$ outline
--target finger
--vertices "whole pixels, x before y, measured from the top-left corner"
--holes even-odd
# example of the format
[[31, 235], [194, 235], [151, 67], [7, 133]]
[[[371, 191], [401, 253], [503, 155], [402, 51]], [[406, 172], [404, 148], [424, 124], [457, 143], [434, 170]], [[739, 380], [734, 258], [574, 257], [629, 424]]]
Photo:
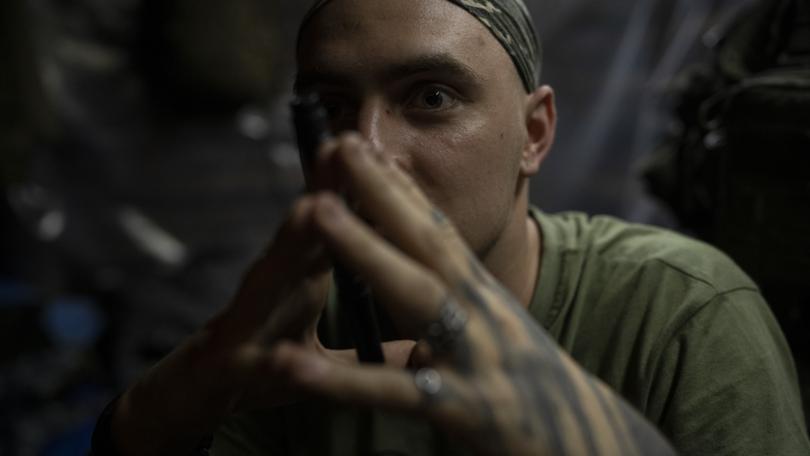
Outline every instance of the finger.
[[412, 412], [418, 410], [423, 400], [421, 394], [414, 384], [412, 376], [406, 371], [390, 367], [361, 364], [351, 365], [333, 361], [323, 356], [290, 344], [281, 344], [274, 351], [273, 356], [276, 370], [282, 374], [294, 388], [314, 394], [322, 395], [341, 402], [370, 407], [378, 407], [401, 412]]
[[274, 407], [298, 401], [304, 393], [289, 381], [280, 369], [272, 353], [258, 345], [252, 344], [244, 346], [232, 355], [227, 368], [223, 368], [217, 375], [232, 375], [231, 383], [236, 385], [236, 390], [243, 392], [232, 406], [232, 410], [237, 411], [254, 409], [260, 406], [269, 407]]
[[[408, 361], [417, 342], [410, 340], [400, 340], [381, 343], [384, 355], [385, 363], [388, 367], [404, 368], [408, 365]], [[356, 350], [331, 350], [325, 349], [324, 352], [330, 357], [335, 360], [348, 365], [357, 364], [358, 360]]]
[[[433, 208], [411, 179], [395, 166], [386, 163], [385, 155], [374, 152], [370, 145], [357, 135], [343, 136], [322, 160], [333, 168], [344, 169], [350, 178], [347, 184], [354, 187], [353, 196], [366, 204], [364, 216], [371, 214], [371, 222], [380, 227], [386, 238], [418, 263], [436, 273], [447, 289], [452, 290], [463, 304], [495, 312], [496, 323], [508, 322], [511, 328], [517, 326], [514, 306], [492, 305], [496, 303], [514, 303], [514, 298], [504, 291], [475, 258], [447, 220]], [[363, 255], [362, 250], [372, 242], [353, 242], [350, 248], [344, 251], [344, 255], [352, 255], [350, 249], [356, 249], [358, 255]]]
[[325, 305], [331, 277], [326, 273], [316, 277], [310, 277], [302, 279], [292, 293], [284, 299], [282, 304], [272, 306], [274, 310], [267, 316], [267, 321], [262, 329], [261, 337], [265, 344], [269, 345], [280, 339], [292, 339], [303, 343], [312, 344], [317, 340], [317, 323]]
[[[298, 401], [306, 391], [302, 391], [300, 386], [292, 382], [288, 371], [290, 366], [277, 356], [277, 352], [252, 343], [243, 347], [221, 366], [223, 374], [230, 375], [229, 383], [238, 385], [238, 389], [244, 392], [231, 407], [235, 409], [244, 410], [263, 406], [277, 406]], [[404, 340], [383, 343], [383, 349], [387, 366], [398, 369], [404, 368], [409, 354], [416, 342]], [[314, 349], [304, 344], [295, 344], [302, 350], [328, 360], [332, 363], [349, 366], [358, 364], [355, 350], [328, 350], [319, 345]]]
[[[255, 261], [246, 273], [235, 296], [223, 313], [212, 322], [211, 326], [220, 330], [224, 334], [232, 334], [238, 338], [252, 337], [253, 333], [251, 329], [263, 325], [277, 304], [296, 290], [296, 286], [307, 280], [316, 281], [321, 280], [330, 263], [329, 254], [313, 223], [314, 198], [306, 195], [296, 202], [274, 240], [263, 255]], [[310, 293], [315, 288], [309, 287]]]
[[433, 351], [428, 343], [422, 340], [417, 343], [413, 348], [407, 363], [407, 366], [411, 369], [418, 369], [433, 364]]
[[404, 255], [357, 218], [334, 196], [324, 194], [319, 196], [315, 213], [315, 221], [334, 254], [346, 265], [361, 276], [373, 289], [375, 295], [387, 309], [401, 332], [411, 337], [420, 337], [427, 325], [439, 316], [441, 304], [447, 294], [446, 287], [436, 275], [412, 259]]
[[[462, 377], [446, 369], [421, 369], [416, 372], [383, 366], [365, 364], [349, 365], [340, 363], [293, 345], [280, 345], [273, 354], [276, 369], [285, 379], [291, 389], [305, 393], [320, 395], [345, 404], [383, 409], [406, 414], [426, 414], [427, 418], [439, 423], [449, 430], [469, 429], [479, 427], [482, 422], [481, 399]], [[421, 376], [434, 378], [430, 385], [416, 378]]]
[[439, 210], [434, 207], [410, 177], [388, 159], [384, 153], [375, 152], [370, 144], [357, 135], [348, 135], [341, 138], [338, 147], [330, 150], [331, 154], [324, 157], [321, 165], [337, 173], [340, 180], [350, 192], [352, 201], [358, 203], [358, 209], [402, 250], [419, 262], [438, 272], [446, 283], [454, 283], [464, 270], [467, 257], [467, 248], [453, 227]]
[[324, 193], [317, 198], [314, 219], [334, 254], [368, 283], [387, 310], [401, 333], [409, 337], [424, 338], [430, 344], [437, 359], [448, 360], [475, 351], [477, 360], [500, 358], [493, 340], [507, 339], [523, 346], [531, 341], [525, 325], [526, 317], [512, 297], [497, 284], [489, 283], [483, 285], [472, 278], [463, 277], [452, 287], [440, 280], [437, 274], [403, 254], [360, 220], [335, 197]]
[[[332, 190], [341, 193], [342, 188], [339, 188], [335, 173], [327, 167], [315, 165], [311, 171], [313, 177], [308, 184], [308, 189], [312, 192], [316, 192], [324, 190]], [[337, 149], [341, 147], [341, 142], [337, 139], [330, 139], [321, 144], [317, 155], [318, 159], [316, 163], [322, 162], [325, 157], [331, 157]]]
[[315, 228], [313, 224], [313, 211], [315, 204], [315, 198], [310, 195], [306, 195], [296, 200], [272, 242], [258, 262], [283, 271], [286, 277], [300, 277], [310, 274], [315, 270], [320, 273], [328, 262], [328, 256], [316, 234]]

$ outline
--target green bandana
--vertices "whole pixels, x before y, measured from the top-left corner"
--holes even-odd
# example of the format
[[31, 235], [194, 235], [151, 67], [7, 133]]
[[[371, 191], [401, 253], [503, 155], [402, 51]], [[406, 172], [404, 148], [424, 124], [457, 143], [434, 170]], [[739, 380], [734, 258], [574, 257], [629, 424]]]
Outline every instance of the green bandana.
[[[523, 0], [447, 0], [466, 11], [475, 17], [486, 26], [507, 52], [513, 61], [527, 92], [532, 92], [539, 83], [541, 52], [532, 19]], [[299, 33], [313, 16], [326, 4], [332, 0], [317, 0], [305, 17], [299, 29]]]

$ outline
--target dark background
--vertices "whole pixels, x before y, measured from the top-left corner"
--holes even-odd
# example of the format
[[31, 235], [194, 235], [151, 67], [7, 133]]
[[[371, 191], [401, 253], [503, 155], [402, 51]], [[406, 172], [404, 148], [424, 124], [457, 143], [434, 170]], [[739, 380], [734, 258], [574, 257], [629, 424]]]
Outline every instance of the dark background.
[[[245, 266], [270, 238], [286, 207], [303, 186], [286, 113], [292, 73], [292, 49], [296, 25], [309, 2], [257, 0], [4, 0], [0, 4], [0, 144], [2, 161], [0, 296], [0, 455], [84, 455], [95, 418], [106, 402], [229, 299]], [[533, 202], [548, 211], [573, 210], [608, 214], [683, 230], [671, 213], [645, 193], [639, 170], [672, 126], [672, 107], [663, 96], [674, 75], [688, 64], [706, 60], [718, 27], [749, 1], [739, 0], [624, 0], [597, 2], [581, 0], [528, 0], [544, 43], [544, 81], [556, 88], [560, 118], [557, 146], [531, 187]]]

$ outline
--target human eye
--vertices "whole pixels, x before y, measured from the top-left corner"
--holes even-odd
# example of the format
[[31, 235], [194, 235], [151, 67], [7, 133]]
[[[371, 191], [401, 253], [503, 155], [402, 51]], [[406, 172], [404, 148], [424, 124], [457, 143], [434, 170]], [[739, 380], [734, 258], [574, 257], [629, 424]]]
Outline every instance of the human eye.
[[458, 104], [459, 98], [452, 89], [446, 87], [441, 85], [432, 84], [420, 87], [415, 90], [408, 103], [409, 107], [418, 110], [432, 112], [438, 112], [453, 108]]

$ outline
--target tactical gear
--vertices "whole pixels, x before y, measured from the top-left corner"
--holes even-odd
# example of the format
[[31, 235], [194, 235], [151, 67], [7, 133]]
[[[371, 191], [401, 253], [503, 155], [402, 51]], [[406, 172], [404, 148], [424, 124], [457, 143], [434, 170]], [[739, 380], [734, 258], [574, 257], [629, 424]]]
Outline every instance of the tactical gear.
[[810, 322], [810, 288], [807, 283], [810, 272], [810, 0], [771, 0], [761, 2], [734, 20], [716, 46], [712, 64], [690, 69], [680, 76], [680, 99], [676, 110], [681, 129], [658, 152], [654, 165], [648, 168], [645, 175], [651, 191], [671, 207], [685, 227], [729, 253], [758, 283], [778, 318], [793, 348], [803, 380], [805, 398], [810, 390], [810, 366], [804, 361], [810, 342], [806, 328]]

